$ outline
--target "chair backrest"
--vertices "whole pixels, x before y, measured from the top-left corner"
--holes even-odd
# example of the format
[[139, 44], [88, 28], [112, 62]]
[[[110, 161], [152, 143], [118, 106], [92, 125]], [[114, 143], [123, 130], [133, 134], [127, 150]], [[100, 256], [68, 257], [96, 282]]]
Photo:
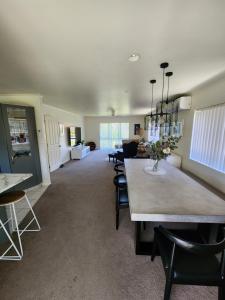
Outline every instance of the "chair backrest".
[[130, 158], [136, 156], [137, 154], [138, 143], [134, 141], [133, 141], [129, 143], [124, 143], [123, 146], [123, 153], [125, 158]]
[[223, 252], [225, 249], [225, 238], [223, 238], [223, 240], [218, 243], [212, 244], [203, 244], [191, 242], [185, 240], [181, 238], [180, 238], [171, 232], [161, 226], [157, 227], [159, 228], [155, 228], [155, 232], [156, 231], [161, 234], [168, 239], [177, 246], [188, 252], [190, 252], [197, 255], [203, 255], [208, 256], [217, 254]]
[[118, 163], [114, 166], [114, 170], [117, 174], [120, 173], [124, 173], [124, 163]]
[[118, 174], [120, 175], [116, 175], [113, 180], [114, 184], [116, 187], [117, 188], [122, 189], [126, 189], [127, 187], [127, 183], [126, 178], [124, 174]]

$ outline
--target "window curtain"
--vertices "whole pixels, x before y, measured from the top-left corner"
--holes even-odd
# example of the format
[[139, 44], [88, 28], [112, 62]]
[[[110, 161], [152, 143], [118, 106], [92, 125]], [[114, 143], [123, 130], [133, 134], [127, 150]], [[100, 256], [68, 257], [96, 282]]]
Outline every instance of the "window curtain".
[[190, 153], [190, 159], [194, 160], [207, 166], [211, 168], [219, 171], [225, 173], [225, 105], [220, 105], [202, 110], [195, 111], [193, 125], [191, 146]]

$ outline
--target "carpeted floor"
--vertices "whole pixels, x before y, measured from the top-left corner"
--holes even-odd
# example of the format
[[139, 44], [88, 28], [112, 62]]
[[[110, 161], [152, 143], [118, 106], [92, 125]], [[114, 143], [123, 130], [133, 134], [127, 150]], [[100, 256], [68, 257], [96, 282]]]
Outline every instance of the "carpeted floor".
[[[48, 300], [52, 299], [59, 300], [83, 300], [158, 300], [163, 299], [163, 295], [165, 280], [161, 263], [158, 257], [152, 264], [149, 257], [134, 255], [134, 226], [129, 219], [129, 210], [121, 211], [121, 223], [118, 231], [115, 230], [115, 220], [114, 187], [111, 181], [114, 175], [113, 164], [105, 161], [105, 155], [99, 151], [95, 151], [83, 160], [70, 162], [63, 168], [56, 171], [52, 174], [52, 184], [47, 190], [36, 205], [35, 210], [42, 226], [42, 231], [38, 233], [28, 233], [23, 237], [24, 251], [24, 259], [20, 262], [0, 262], [0, 300], [30, 300], [35, 299]], [[177, 286], [173, 285], [171, 300], [210, 300], [217, 299], [217, 289], [213, 288], [185, 286]]]

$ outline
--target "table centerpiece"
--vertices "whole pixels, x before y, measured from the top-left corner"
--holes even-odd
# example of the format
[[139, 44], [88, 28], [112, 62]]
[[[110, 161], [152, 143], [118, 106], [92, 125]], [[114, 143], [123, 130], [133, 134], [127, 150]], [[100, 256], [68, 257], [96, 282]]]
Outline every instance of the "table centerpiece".
[[180, 138], [181, 137], [168, 136], [170, 137], [164, 137], [159, 140], [155, 142], [149, 142], [146, 146], [146, 151], [149, 156], [149, 158], [154, 160], [154, 162], [152, 170], [153, 172], [157, 172], [158, 170], [159, 161], [162, 159], [166, 159], [167, 156], [171, 155], [171, 151], [172, 151], [179, 147], [177, 147], [177, 143], [179, 142]]

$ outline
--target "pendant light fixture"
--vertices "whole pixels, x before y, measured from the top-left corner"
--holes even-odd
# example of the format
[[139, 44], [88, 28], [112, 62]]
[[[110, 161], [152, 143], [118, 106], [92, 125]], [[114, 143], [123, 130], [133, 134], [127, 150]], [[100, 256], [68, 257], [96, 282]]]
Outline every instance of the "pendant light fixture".
[[157, 82], [155, 81], [157, 80], [154, 79], [150, 80], [150, 82], [152, 86], [152, 94], [151, 109], [150, 119], [151, 123], [151, 131], [154, 126], [155, 119], [153, 118], [153, 114], [152, 112], [153, 108], [154, 94], [154, 84]]
[[[175, 122], [176, 123], [177, 123], [178, 117], [178, 105], [175, 105], [175, 100], [170, 100], [169, 98], [170, 82], [170, 78], [173, 74], [173, 72], [166, 72], [167, 67], [168, 69], [169, 63], [165, 62], [160, 64], [160, 68], [162, 69], [162, 92], [161, 101], [156, 104], [155, 108], [155, 112], [153, 114], [153, 104], [154, 102], [153, 97], [153, 93], [154, 85], [157, 81], [154, 79], [150, 80], [150, 84], [152, 85], [152, 94], [151, 109], [151, 113], [145, 116], [145, 129], [150, 129], [151, 126], [151, 133], [153, 129], [154, 131], [159, 130], [160, 135], [170, 135], [172, 130], [171, 129]], [[166, 96], [164, 99], [165, 91], [165, 79], [167, 76], [167, 91]]]
[[151, 122], [151, 126], [150, 127], [152, 128], [155, 121], [155, 114], [153, 114], [154, 95], [154, 85], [156, 82], [156, 80], [154, 79], [150, 80], [149, 82], [151, 85], [151, 110], [150, 114], [149, 114], [145, 116], [144, 125], [145, 123], [144, 128], [145, 130], [149, 130], [150, 129], [149, 126]]
[[166, 107], [166, 111], [168, 114], [166, 115], [165, 124], [165, 128], [164, 132], [168, 135], [171, 135], [172, 126], [173, 110], [174, 109], [170, 109], [170, 113], [168, 113], [169, 111], [169, 96], [170, 82], [170, 78], [173, 74], [173, 72], [166, 72], [165, 76], [167, 77], [167, 90]]

